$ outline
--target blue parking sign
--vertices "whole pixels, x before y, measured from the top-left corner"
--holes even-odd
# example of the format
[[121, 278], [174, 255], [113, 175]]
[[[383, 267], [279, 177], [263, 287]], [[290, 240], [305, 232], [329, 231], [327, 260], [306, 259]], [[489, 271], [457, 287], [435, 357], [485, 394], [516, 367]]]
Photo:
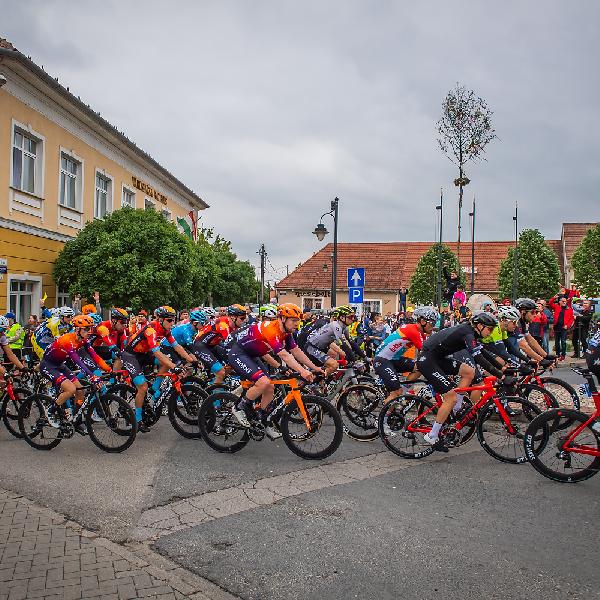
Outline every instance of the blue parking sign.
[[349, 287], [349, 303], [354, 304], [362, 304], [364, 296], [363, 291], [364, 293], [364, 287]]

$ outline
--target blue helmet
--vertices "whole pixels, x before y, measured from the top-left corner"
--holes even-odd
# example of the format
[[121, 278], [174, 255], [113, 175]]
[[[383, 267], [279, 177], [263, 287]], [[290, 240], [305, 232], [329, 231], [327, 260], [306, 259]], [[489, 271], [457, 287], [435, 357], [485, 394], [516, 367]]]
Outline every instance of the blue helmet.
[[207, 323], [208, 319], [205, 313], [201, 310], [192, 310], [189, 315], [189, 318], [190, 322], [200, 322], [198, 323], [203, 324]]
[[102, 321], [103, 320], [101, 315], [97, 313], [90, 313], [88, 316], [94, 321], [94, 325], [99, 325]]

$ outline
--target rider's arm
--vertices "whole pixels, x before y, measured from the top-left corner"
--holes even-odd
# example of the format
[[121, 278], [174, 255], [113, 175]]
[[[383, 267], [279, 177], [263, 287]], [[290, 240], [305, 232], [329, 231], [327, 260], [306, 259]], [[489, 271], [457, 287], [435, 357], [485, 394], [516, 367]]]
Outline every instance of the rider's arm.
[[265, 362], [272, 367], [276, 369], [280, 367], [280, 363], [276, 360], [269, 354], [264, 355], [260, 358]]
[[153, 353], [153, 356], [158, 360], [160, 364], [167, 367], [171, 369], [175, 368], [175, 364], [164, 354], [157, 348]]
[[290, 350], [290, 352], [298, 362], [307, 367], [313, 370], [320, 370], [320, 368], [312, 362], [306, 354], [298, 347], [297, 347]]
[[297, 349], [293, 349], [290, 351], [284, 349], [277, 353], [277, 354], [282, 360], [285, 364], [302, 375], [307, 373], [306, 368], [299, 363], [291, 352]]
[[90, 343], [86, 342], [84, 346], [90, 356], [99, 367], [106, 372], [110, 372], [111, 370], [110, 366], [97, 354]]
[[547, 354], [540, 345], [531, 334], [527, 333], [525, 337], [526, 337], [527, 342], [534, 352], [543, 358], [545, 358]]
[[341, 356], [345, 356], [345, 352], [334, 342], [331, 342], [329, 348], [335, 352], [337, 354]]
[[23, 369], [25, 367], [13, 352], [8, 345], [4, 345], [6, 346], [2, 346], [2, 350], [3, 350], [6, 358], [14, 365], [19, 369]]
[[530, 346], [526, 338], [524, 337], [519, 340], [519, 348], [530, 358], [536, 361], [539, 361], [543, 359], [543, 356], [534, 351]]

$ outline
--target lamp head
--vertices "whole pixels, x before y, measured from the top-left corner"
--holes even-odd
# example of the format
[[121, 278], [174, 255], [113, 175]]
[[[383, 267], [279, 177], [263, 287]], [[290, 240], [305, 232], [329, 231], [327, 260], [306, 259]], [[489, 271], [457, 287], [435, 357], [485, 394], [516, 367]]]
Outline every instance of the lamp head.
[[328, 233], [329, 233], [326, 227], [321, 223], [319, 223], [314, 230], [313, 233], [317, 238], [321, 242]]

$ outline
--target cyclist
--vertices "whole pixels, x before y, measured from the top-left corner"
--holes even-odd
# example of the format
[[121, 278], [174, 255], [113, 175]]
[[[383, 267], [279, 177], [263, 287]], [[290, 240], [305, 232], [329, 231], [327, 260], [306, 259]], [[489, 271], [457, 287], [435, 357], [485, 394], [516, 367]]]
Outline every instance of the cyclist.
[[[6, 333], [9, 329], [10, 325], [9, 321], [5, 316], [0, 316], [0, 348], [4, 354], [5, 359], [12, 363], [16, 368], [20, 370], [24, 368], [23, 364], [11, 349]], [[0, 363], [0, 382], [4, 382], [4, 375], [6, 374], [6, 370]]]
[[214, 308], [210, 307], [205, 307], [200, 309], [203, 311], [207, 318], [209, 323], [213, 323], [216, 318], [217, 318], [218, 314], [216, 310]]
[[537, 310], [537, 305], [535, 301], [529, 298], [520, 298], [516, 300], [515, 305], [520, 313], [520, 318], [517, 326], [513, 332], [508, 334], [507, 343], [510, 344], [515, 352], [518, 348], [530, 358], [538, 362], [549, 356], [535, 339], [529, 332], [529, 324], [533, 317], [533, 311]]
[[53, 427], [60, 427], [60, 418], [58, 412], [58, 408], [74, 397], [79, 404], [83, 401], [83, 388], [76, 375], [67, 367], [66, 362], [68, 358], [95, 382], [96, 379], [92, 371], [81, 359], [78, 350], [84, 348], [97, 367], [109, 373], [110, 368], [103, 359], [96, 354], [89, 340], [94, 324], [91, 316], [79, 315], [73, 319], [72, 323], [74, 330], [60, 336], [49, 345], [44, 352], [40, 365], [40, 371], [60, 392], [55, 401], [48, 409], [47, 416], [49, 424]]
[[585, 357], [587, 366], [590, 371], [595, 375], [600, 383], [600, 326], [588, 340], [588, 346], [585, 353]]
[[520, 350], [507, 343], [509, 335], [514, 333], [521, 317], [520, 312], [517, 308], [510, 306], [500, 305], [497, 313], [498, 323], [489, 336], [484, 337], [481, 341], [484, 348], [496, 356], [498, 361], [504, 364], [519, 364], [519, 361], [527, 358]]
[[156, 319], [148, 323], [141, 329], [130, 336], [126, 343], [121, 356], [124, 368], [128, 371], [133, 383], [137, 389], [135, 400], [135, 413], [139, 431], [146, 433], [150, 429], [142, 422], [144, 400], [148, 389], [148, 385], [143, 369], [153, 364], [156, 359], [160, 364], [158, 375], [163, 375], [170, 369], [175, 367], [174, 363], [160, 350], [160, 342], [164, 337], [171, 343], [176, 352], [185, 359], [186, 352], [180, 349], [171, 333], [176, 317], [176, 311], [168, 306], [161, 306], [155, 310]]
[[213, 323], [209, 323], [200, 329], [194, 343], [194, 353], [202, 362], [207, 371], [214, 375], [214, 383], [220, 384], [224, 381], [226, 373], [225, 365], [227, 361], [227, 350], [223, 345], [230, 335], [241, 327], [247, 318], [246, 309], [238, 303], [225, 308], [227, 316], [219, 316]]
[[[206, 325], [208, 319], [202, 310], [194, 309], [188, 315], [187, 322], [174, 327], [171, 332], [174, 339], [188, 355], [186, 360], [191, 363], [198, 362], [198, 358], [194, 354], [194, 340], [202, 326]], [[165, 337], [161, 342], [161, 351], [169, 357], [174, 363], [178, 364], [181, 362], [181, 358], [174, 350], [170, 342]]]
[[455, 386], [448, 376], [457, 374], [461, 377], [458, 387], [469, 387], [475, 375], [475, 370], [466, 363], [460, 363], [450, 356], [466, 349], [476, 364], [489, 373], [499, 378], [504, 376], [497, 363], [492, 364], [493, 357], [482, 348], [480, 341], [483, 337], [489, 336], [498, 322], [495, 316], [486, 312], [479, 312], [468, 321], [440, 331], [431, 336], [425, 341], [417, 363], [417, 368], [436, 392], [442, 395], [443, 402], [439, 408], [431, 431], [424, 436], [425, 441], [442, 451], [448, 451], [446, 446], [439, 444], [439, 433], [451, 411], [458, 412], [462, 406], [463, 397], [455, 392]]
[[[99, 355], [106, 360], [114, 360], [113, 368], [116, 372], [122, 368], [122, 362], [120, 356], [127, 339], [127, 328], [129, 317], [127, 311], [121, 308], [116, 307], [111, 309], [109, 320], [100, 322], [97, 326], [95, 331], [96, 335], [93, 344], [94, 348]], [[94, 313], [89, 315], [95, 320]]]
[[[271, 321], [255, 323], [240, 333], [229, 354], [228, 363], [242, 379], [254, 381], [254, 385], [248, 390], [245, 397], [232, 412], [237, 421], [244, 427], [251, 427], [245, 412], [246, 404], [261, 398], [259, 418], [264, 421], [266, 417], [265, 411], [274, 398], [274, 386], [266, 373], [266, 367], [260, 359], [272, 352], [277, 356], [290, 368], [296, 371], [307, 381], [313, 381], [313, 375], [308, 369], [322, 372], [296, 344], [293, 333], [297, 328], [303, 312], [296, 304], [286, 303], [278, 306], [277, 318]], [[281, 437], [281, 433], [271, 425], [266, 425], [265, 433], [272, 440]]]
[[31, 338], [32, 346], [38, 357], [41, 360], [45, 350], [54, 340], [62, 335], [72, 330], [71, 321], [75, 315], [75, 311], [70, 306], [63, 306], [56, 309], [51, 309], [55, 312], [49, 319], [37, 327]]
[[434, 307], [423, 306], [415, 309], [413, 315], [415, 323], [401, 326], [383, 340], [376, 350], [373, 365], [375, 371], [382, 380], [387, 391], [386, 403], [406, 392], [405, 386], [400, 383], [398, 374], [408, 372], [408, 382], [418, 378], [419, 372], [415, 370], [416, 351], [422, 349], [425, 337], [432, 334], [434, 325], [440, 316]]
[[277, 318], [277, 305], [273, 304], [267, 304], [260, 307], [259, 311], [260, 321], [269, 321], [273, 320]]

